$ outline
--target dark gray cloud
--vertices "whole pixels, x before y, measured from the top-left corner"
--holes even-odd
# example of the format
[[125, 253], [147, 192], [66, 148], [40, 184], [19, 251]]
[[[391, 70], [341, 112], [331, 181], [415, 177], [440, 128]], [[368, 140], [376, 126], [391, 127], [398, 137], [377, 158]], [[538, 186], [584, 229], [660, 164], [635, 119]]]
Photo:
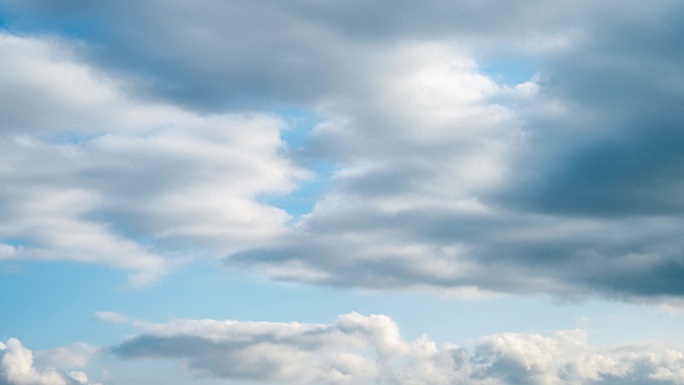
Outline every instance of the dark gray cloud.
[[677, 44], [681, 37], [674, 27], [684, 11], [680, 6], [671, 6], [660, 11], [637, 15], [610, 15], [601, 23], [594, 24], [585, 32], [588, 36], [573, 49], [561, 51], [546, 58], [544, 65], [547, 71], [540, 82], [547, 96], [568, 106], [565, 113], [530, 122], [532, 134], [549, 155], [540, 154], [538, 158], [526, 159], [527, 165], [536, 173], [537, 179], [522, 178], [521, 197], [531, 209], [553, 213], [591, 215], [655, 215], [680, 214], [684, 203], [680, 197], [684, 183], [682, 178], [684, 135], [681, 130], [683, 105], [682, 86], [684, 79], [678, 69], [684, 54]]

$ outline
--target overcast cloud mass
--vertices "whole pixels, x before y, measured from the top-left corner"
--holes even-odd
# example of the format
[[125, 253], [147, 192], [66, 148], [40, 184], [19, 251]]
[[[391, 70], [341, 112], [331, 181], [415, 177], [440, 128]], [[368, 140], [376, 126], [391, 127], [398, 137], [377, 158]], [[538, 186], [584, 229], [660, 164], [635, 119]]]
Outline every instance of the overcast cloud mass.
[[[308, 288], [368, 293], [416, 293], [472, 300], [503, 296], [549, 297], [559, 301], [595, 300], [654, 305], [681, 310], [684, 299], [684, 66], [684, 3], [675, 0], [633, 1], [429, 1], [419, 4], [406, 1], [141, 0], [132, 4], [79, 0], [0, 0], [0, 273], [20, 277], [28, 263], [95, 266], [122, 272], [128, 277], [117, 290], [152, 290], [208, 261], [218, 273], [247, 280], [267, 278], [269, 285], [301, 284]], [[389, 316], [341, 315], [335, 324], [202, 321], [203, 312], [180, 322], [135, 323], [137, 337], [109, 337], [109, 358], [174, 358], [186, 363], [189, 374], [203, 378], [279, 383], [488, 384], [683, 384], [682, 349], [652, 343], [604, 349], [587, 343], [587, 330], [473, 336], [472, 346], [438, 345], [427, 336], [408, 342]], [[0, 384], [88, 384], [86, 375], [52, 368], [74, 366], [63, 360], [37, 369], [21, 336], [3, 336]], [[132, 325], [104, 300], [99, 309], [80, 309], [80, 317], [104, 309], [97, 318]], [[41, 289], [28, 278], [17, 286], [27, 293]], [[140, 318], [175, 320], [173, 310], [158, 310], [160, 315]], [[98, 349], [82, 340], [80, 358]]]

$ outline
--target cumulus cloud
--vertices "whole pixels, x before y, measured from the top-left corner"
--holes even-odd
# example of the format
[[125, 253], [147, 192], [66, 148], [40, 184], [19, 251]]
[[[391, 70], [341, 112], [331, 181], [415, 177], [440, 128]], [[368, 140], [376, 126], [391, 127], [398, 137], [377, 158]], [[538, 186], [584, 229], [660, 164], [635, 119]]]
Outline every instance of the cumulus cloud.
[[438, 345], [426, 335], [409, 342], [401, 336], [398, 325], [389, 317], [381, 315], [366, 316], [356, 313], [349, 313], [338, 317], [334, 324], [316, 324], [197, 320], [178, 320], [163, 324], [144, 324], [142, 334], [126, 340], [111, 350], [117, 356], [128, 359], [151, 358], [173, 358], [185, 361], [189, 370], [196, 375], [238, 380], [250, 380], [267, 383], [318, 384], [374, 384], [379, 383], [403, 385], [468, 383], [473, 384], [599, 384], [606, 383], [681, 384], [684, 380], [684, 354], [679, 350], [654, 343], [638, 343], [609, 348], [592, 346], [584, 330], [565, 330], [546, 335], [527, 333], [504, 333], [477, 338], [463, 347], [450, 343]]
[[[65, 372], [50, 366], [38, 367], [34, 366], [34, 356], [32, 351], [24, 346], [18, 339], [10, 338], [6, 344], [0, 343], [0, 384], [7, 385], [89, 385], [88, 378], [85, 373], [78, 371]], [[70, 365], [76, 363], [76, 367], [82, 366], [81, 362], [65, 361], [61, 358], [54, 362], [66, 363]], [[52, 356], [60, 356], [64, 352], [58, 351], [50, 353], [43, 353]], [[84, 346], [78, 346], [76, 350], [90, 350], [90, 348], [84, 349]]]
[[[684, 246], [678, 230], [684, 225], [682, 214], [681, 103], [680, 73], [681, 49], [675, 48], [677, 19], [683, 12], [681, 5], [665, 1], [648, 8], [580, 5], [564, 23], [572, 32], [564, 43], [542, 50], [526, 45], [531, 39], [511, 44], [537, 62], [529, 81], [509, 87], [483, 71], [473, 56], [473, 49], [459, 37], [438, 40], [416, 39], [383, 46], [377, 55], [369, 54], [361, 86], [325, 104], [326, 120], [313, 130], [307, 150], [310, 156], [338, 164], [329, 188], [312, 212], [298, 223], [296, 235], [281, 240], [281, 246], [240, 252], [226, 259], [226, 264], [263, 269], [277, 278], [340, 286], [385, 289], [415, 289], [472, 296], [493, 293], [550, 293], [563, 296], [600, 295], [638, 301], [669, 301], [683, 294], [681, 258]], [[528, 27], [542, 31], [545, 27], [535, 20]], [[483, 36], [482, 51], [492, 41]]]
[[0, 223], [0, 259], [26, 258], [75, 261], [104, 264], [132, 271], [132, 283], [144, 283], [164, 273], [172, 261], [188, 257], [177, 253], [180, 248], [191, 247], [199, 254], [218, 256], [272, 236], [280, 231], [288, 216], [284, 211], [258, 202], [258, 195], [264, 193], [278, 194], [292, 190], [296, 179], [305, 175], [282, 156], [282, 145], [279, 134], [285, 122], [268, 115], [204, 115], [179, 109], [171, 105], [146, 103], [131, 98], [113, 81], [93, 69], [74, 60], [73, 51], [57, 42], [2, 33], [0, 37], [1, 65], [0, 95], [12, 103], [1, 103], [7, 111], [0, 120], [0, 178], [3, 182], [0, 198], [3, 217]]

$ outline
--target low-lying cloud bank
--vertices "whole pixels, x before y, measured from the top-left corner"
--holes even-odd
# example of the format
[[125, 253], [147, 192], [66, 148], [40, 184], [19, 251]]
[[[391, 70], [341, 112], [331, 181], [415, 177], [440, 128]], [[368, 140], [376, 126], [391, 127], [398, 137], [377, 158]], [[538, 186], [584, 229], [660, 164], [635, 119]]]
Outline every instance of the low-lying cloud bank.
[[546, 335], [527, 333], [504, 333], [478, 338], [463, 346], [447, 343], [439, 346], [426, 335], [409, 342], [402, 337], [398, 325], [386, 315], [341, 314], [334, 324], [279, 323], [208, 320], [178, 320], [163, 324], [136, 322], [143, 332], [110, 349], [116, 356], [127, 359], [158, 358], [180, 359], [195, 376], [221, 378], [231, 380], [251, 380], [259, 383], [332, 384], [442, 385], [459, 383], [485, 385], [531, 384], [536, 385], [569, 384], [684, 384], [684, 353], [676, 348], [654, 343], [638, 343], [608, 348], [590, 345], [585, 330], [565, 330]]
[[[50, 366], [38, 367], [34, 364], [34, 353], [22, 344], [18, 339], [10, 338], [6, 344], [0, 342], [0, 385], [101, 385], [89, 383], [87, 375], [81, 371], [71, 371], [67, 372]], [[79, 352], [71, 352], [64, 348], [50, 352], [43, 352], [42, 356], [51, 356], [51, 358], [44, 357], [49, 361], [54, 361], [67, 364], [72, 367], [83, 367], [84, 360], [83, 355], [93, 355], [92, 347], [79, 346]]]

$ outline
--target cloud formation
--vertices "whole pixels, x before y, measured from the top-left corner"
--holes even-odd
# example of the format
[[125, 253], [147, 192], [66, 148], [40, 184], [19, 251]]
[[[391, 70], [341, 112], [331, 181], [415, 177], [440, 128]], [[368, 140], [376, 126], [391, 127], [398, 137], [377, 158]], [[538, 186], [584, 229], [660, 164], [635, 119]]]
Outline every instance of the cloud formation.
[[[239, 253], [226, 260], [226, 264], [264, 269], [277, 278], [348, 287], [429, 290], [470, 296], [491, 293], [547, 293], [564, 296], [598, 295], [635, 301], [664, 301], [684, 295], [681, 234], [682, 142], [680, 50], [672, 45], [678, 35], [675, 20], [684, 12], [680, 4], [659, 1], [654, 7], [615, 9], [615, 4], [597, 7], [579, 3], [564, 25], [570, 30], [561, 41], [532, 47], [532, 36], [512, 43], [525, 56], [535, 61], [534, 77], [510, 87], [484, 72], [472, 56], [478, 51], [459, 38], [385, 45], [376, 55], [369, 55], [363, 86], [325, 106], [328, 119], [313, 131], [307, 151], [340, 166], [327, 193], [298, 225], [296, 236], [283, 239], [281, 246]], [[543, 36], [546, 26], [536, 19], [528, 27]], [[493, 42], [483, 35], [482, 51]]]
[[[146, 0], [137, 12], [104, 2], [69, 3], [35, 0], [3, 4], [9, 30], [46, 34], [36, 37], [2, 34], [2, 167], [1, 209], [8, 214], [0, 225], [0, 258], [68, 259], [132, 270], [134, 281], [149, 281], [164, 273], [172, 263], [198, 254], [224, 259], [225, 266], [256, 270], [280, 279], [362, 289], [417, 290], [472, 296], [500, 293], [544, 293], [567, 297], [597, 295], [634, 301], [669, 301], [684, 294], [683, 229], [682, 87], [679, 21], [684, 13], [681, 2], [560, 1], [550, 5], [540, 1], [431, 1], [419, 7], [406, 3], [352, 1], [323, 7], [304, 0], [220, 3]], [[321, 164], [333, 166], [332, 175], [320, 175], [326, 187], [309, 214], [294, 220], [287, 212], [287, 196]], [[297, 149], [280, 139], [287, 122], [276, 114], [296, 106], [321, 120]], [[492, 67], [523, 68], [508, 79]], [[283, 196], [277, 208], [263, 196]]]
[[684, 384], [684, 354], [679, 350], [650, 343], [640, 343], [609, 348], [602, 348], [590, 345], [585, 330], [566, 330], [547, 335], [528, 333], [503, 333], [475, 339], [465, 347], [448, 343], [439, 346], [426, 335], [409, 342], [403, 338], [396, 323], [388, 316], [350, 313], [338, 317], [334, 324], [316, 324], [197, 320], [178, 320], [163, 324], [141, 324], [142, 334], [129, 338], [110, 350], [117, 356], [128, 359], [153, 358], [179, 359], [187, 363], [187, 368], [196, 375], [236, 380], [250, 380], [262, 383], [319, 384], [395, 384], [399, 385], [468, 383], [473, 384], [610, 384], [614, 382], [648, 384]]
[[136, 81], [138, 92], [196, 107], [221, 111], [226, 108], [270, 108], [276, 105], [317, 104], [322, 96], [359, 85], [357, 75], [363, 76], [368, 63], [365, 58], [392, 42], [457, 38], [456, 45], [503, 45], [512, 42], [535, 48], [545, 48], [566, 40], [574, 31], [583, 27], [588, 14], [642, 12], [671, 2], [659, 0], [648, 7], [636, 3], [624, 8], [622, 2], [613, 0], [597, 5], [593, 2], [562, 0], [550, 6], [539, 0], [512, 3], [499, 0], [458, 2], [435, 0], [418, 7], [411, 3], [379, 1], [372, 4], [359, 0], [323, 5], [301, 0], [251, 2], [243, 0], [226, 3], [208, 0], [194, 2], [145, 0], [135, 12], [107, 3], [30, 0], [5, 2], [2, 8], [10, 17], [9, 27], [14, 29], [73, 35], [94, 43], [84, 58], [98, 66], [124, 74]]
[[189, 257], [179, 252], [185, 247], [194, 249], [197, 254], [219, 256], [249, 244], [262, 244], [280, 231], [288, 216], [284, 211], [258, 202], [258, 194], [287, 192], [294, 187], [294, 180], [305, 175], [282, 156], [282, 145], [279, 133], [285, 122], [268, 115], [203, 115], [179, 109], [171, 105], [146, 103], [130, 98], [116, 83], [95, 70], [74, 60], [72, 51], [56, 42], [13, 36], [3, 32], [0, 36], [2, 76], [0, 87], [5, 112], [0, 119], [1, 178], [0, 205], [4, 215], [0, 223], [0, 258], [66, 260], [103, 264], [133, 271], [132, 283], [144, 283], [164, 273], [174, 261]]
[[[5, 385], [88, 385], [89, 383], [86, 374], [80, 371], [65, 372], [53, 367], [35, 367], [33, 352], [29, 349], [22, 345], [20, 341], [14, 338], [10, 338], [5, 345], [0, 341], [0, 384]], [[70, 366], [74, 366], [78, 367], [82, 366], [80, 362], [69, 361]], [[59, 354], [60, 352], [44, 353], [50, 355]]]

